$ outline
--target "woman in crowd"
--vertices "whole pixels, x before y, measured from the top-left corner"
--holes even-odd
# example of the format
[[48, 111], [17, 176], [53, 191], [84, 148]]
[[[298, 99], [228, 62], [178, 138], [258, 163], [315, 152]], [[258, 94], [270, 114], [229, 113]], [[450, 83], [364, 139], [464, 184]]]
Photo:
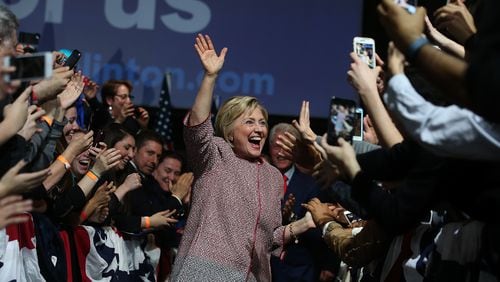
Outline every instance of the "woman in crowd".
[[217, 115], [215, 125], [215, 136], [210, 120], [210, 109], [216, 77], [223, 65], [227, 48], [222, 49], [220, 56], [216, 54], [213, 44], [208, 36], [197, 35], [195, 47], [205, 71], [199, 91], [191, 111], [186, 118], [184, 136], [190, 165], [193, 169], [196, 181], [193, 190], [192, 206], [172, 275], [172, 281], [257, 281], [270, 281], [271, 277], [269, 261], [272, 250], [275, 255], [283, 255], [281, 246], [305, 231], [314, 225], [309, 215], [286, 226], [281, 226], [280, 201], [282, 197], [284, 183], [280, 172], [261, 158], [261, 153], [268, 134], [267, 111], [254, 97], [233, 97], [223, 104]]

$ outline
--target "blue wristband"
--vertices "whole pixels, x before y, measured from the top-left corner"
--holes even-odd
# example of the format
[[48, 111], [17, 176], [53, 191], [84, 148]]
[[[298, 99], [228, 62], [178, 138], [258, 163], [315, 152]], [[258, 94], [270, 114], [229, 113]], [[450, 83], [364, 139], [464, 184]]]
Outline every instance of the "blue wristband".
[[413, 61], [413, 59], [415, 59], [418, 53], [423, 46], [430, 43], [426, 37], [422, 36], [417, 39], [410, 45], [406, 51], [406, 57], [408, 61]]

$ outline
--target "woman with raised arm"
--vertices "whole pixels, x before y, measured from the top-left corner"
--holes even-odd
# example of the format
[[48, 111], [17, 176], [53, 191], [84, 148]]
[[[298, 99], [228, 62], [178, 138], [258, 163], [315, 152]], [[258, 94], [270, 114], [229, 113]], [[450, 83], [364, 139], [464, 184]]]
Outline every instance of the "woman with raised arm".
[[261, 158], [261, 152], [268, 134], [267, 112], [254, 97], [239, 96], [231, 98], [224, 103], [218, 112], [215, 123], [215, 135], [210, 119], [210, 109], [216, 78], [223, 65], [228, 48], [224, 48], [218, 56], [209, 36], [197, 35], [195, 47], [205, 71], [200, 88], [191, 111], [185, 119], [184, 136], [188, 159], [195, 176], [191, 210], [173, 269], [172, 281], [271, 281], [270, 263], [270, 254], [283, 255], [281, 246], [293, 238], [296, 242], [298, 235], [314, 225], [309, 215], [287, 226], [281, 226], [280, 200], [283, 194], [284, 181], [280, 172]]

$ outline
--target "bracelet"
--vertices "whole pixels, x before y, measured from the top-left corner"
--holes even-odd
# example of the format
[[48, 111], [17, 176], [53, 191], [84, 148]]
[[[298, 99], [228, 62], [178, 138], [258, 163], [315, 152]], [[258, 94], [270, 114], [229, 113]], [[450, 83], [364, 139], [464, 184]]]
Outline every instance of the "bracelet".
[[86, 173], [86, 176], [90, 178], [92, 180], [96, 182], [97, 182], [99, 178], [95, 173], [90, 170]]
[[413, 61], [416, 57], [423, 46], [429, 44], [429, 42], [427, 38], [425, 36], [421, 36], [410, 44], [410, 45], [406, 51], [406, 57], [408, 61]]
[[35, 86], [32, 86], [31, 95], [31, 104], [36, 105], [38, 104], [38, 98], [35, 92], [34, 87]]
[[71, 166], [69, 162], [64, 156], [60, 155], [55, 159], [60, 162], [64, 165], [64, 166], [66, 170], [70, 168]]
[[49, 126], [51, 126], [53, 122], [53, 118], [52, 118], [48, 116], [45, 115], [40, 118], [45, 121]]
[[145, 228], [148, 229], [149, 229], [151, 225], [150, 218], [151, 217], [146, 216], [145, 218], [144, 216], [144, 220]]
[[82, 210], [80, 216], [80, 217], [81, 222], [84, 222], [88, 217], [86, 213], [84, 213], [86, 212]]
[[294, 224], [290, 223], [289, 226], [289, 231], [292, 238], [293, 240], [294, 238], [294, 243], [297, 244], [298, 244], [299, 241], [297, 236], [293, 233], [292, 225]]

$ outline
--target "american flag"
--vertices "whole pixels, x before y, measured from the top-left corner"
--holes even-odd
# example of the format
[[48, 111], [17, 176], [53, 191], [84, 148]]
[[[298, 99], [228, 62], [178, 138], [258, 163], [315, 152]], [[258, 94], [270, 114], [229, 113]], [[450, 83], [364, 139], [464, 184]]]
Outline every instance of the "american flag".
[[167, 72], [164, 78], [160, 95], [159, 110], [158, 116], [157, 123], [155, 130], [162, 138], [165, 146], [170, 150], [174, 150], [173, 141], [173, 136], [171, 116], [171, 103], [170, 99], [171, 85], [171, 73]]

